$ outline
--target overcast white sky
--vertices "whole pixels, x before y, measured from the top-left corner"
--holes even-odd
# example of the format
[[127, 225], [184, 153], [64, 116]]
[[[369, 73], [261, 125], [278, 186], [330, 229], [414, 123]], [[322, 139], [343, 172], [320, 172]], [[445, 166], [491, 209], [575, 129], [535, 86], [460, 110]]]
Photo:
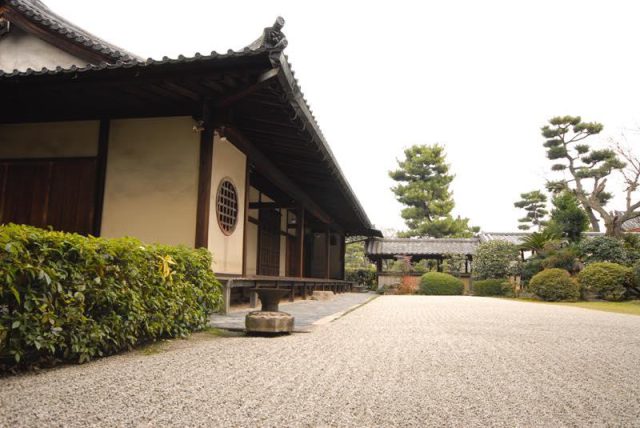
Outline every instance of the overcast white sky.
[[630, 1], [395, 1], [391, 2], [307, 1], [109, 0], [44, 0], [50, 8], [97, 35], [142, 56], [156, 58], [241, 48], [258, 37], [280, 14], [286, 19], [287, 53], [306, 96], [342, 168], [373, 223], [380, 228], [404, 228], [399, 206], [389, 189], [393, 184], [387, 173], [408, 145], [440, 143], [447, 148], [448, 160], [456, 177], [452, 185], [456, 204], [455, 213], [466, 217], [486, 231], [515, 230], [520, 212], [512, 206], [520, 193], [543, 187], [551, 163], [545, 159], [539, 128], [553, 115], [573, 114], [605, 124], [602, 140], [640, 126], [640, 24], [640, 2]]

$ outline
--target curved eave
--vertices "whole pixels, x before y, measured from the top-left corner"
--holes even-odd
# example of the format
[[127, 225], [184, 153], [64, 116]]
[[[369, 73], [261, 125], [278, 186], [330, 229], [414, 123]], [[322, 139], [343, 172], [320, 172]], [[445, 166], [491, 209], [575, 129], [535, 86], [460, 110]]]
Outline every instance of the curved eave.
[[364, 226], [362, 232], [366, 232], [366, 236], [381, 236], [380, 232], [374, 229], [365, 211], [350, 185], [346, 179], [330, 147], [318, 125], [299, 87], [286, 57], [282, 51], [277, 55], [272, 55], [274, 62], [280, 69], [278, 76], [279, 82], [286, 93], [292, 106], [303, 123], [304, 128], [312, 133], [313, 138], [313, 142], [321, 152], [326, 165], [329, 169], [352, 205], [357, 215]]

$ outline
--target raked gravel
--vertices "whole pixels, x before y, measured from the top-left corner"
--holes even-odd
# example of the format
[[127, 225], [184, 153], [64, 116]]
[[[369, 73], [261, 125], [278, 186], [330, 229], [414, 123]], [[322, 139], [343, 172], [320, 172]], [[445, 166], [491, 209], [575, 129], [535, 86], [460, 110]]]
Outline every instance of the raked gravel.
[[443, 426], [640, 426], [640, 317], [559, 306], [475, 297], [384, 296], [313, 332], [277, 338], [223, 337], [200, 335], [188, 341], [174, 341], [158, 354], [131, 352], [82, 365], [69, 366], [0, 379], [0, 426]]

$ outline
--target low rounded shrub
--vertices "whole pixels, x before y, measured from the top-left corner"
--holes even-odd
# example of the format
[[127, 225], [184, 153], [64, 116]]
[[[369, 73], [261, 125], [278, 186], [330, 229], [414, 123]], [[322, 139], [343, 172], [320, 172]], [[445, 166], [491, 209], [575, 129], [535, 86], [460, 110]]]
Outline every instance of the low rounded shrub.
[[579, 273], [578, 278], [579, 283], [583, 291], [593, 293], [602, 299], [614, 301], [622, 300], [626, 295], [628, 286], [632, 285], [633, 281], [633, 270], [629, 268], [616, 263], [606, 262], [598, 262], [589, 264]]
[[10, 367], [25, 364], [50, 364], [60, 361], [85, 362], [95, 357], [112, 354], [142, 343], [164, 337], [186, 336], [190, 332], [207, 326], [209, 314], [219, 308], [222, 300], [221, 286], [211, 269], [211, 256], [208, 250], [145, 244], [132, 238], [106, 239], [49, 231], [27, 226], [7, 225], [0, 227], [0, 341], [0, 366]]
[[570, 276], [568, 271], [557, 268], [551, 268], [542, 271], [533, 276], [529, 283], [528, 290], [541, 299], [547, 301], [572, 300], [577, 300], [580, 296], [578, 283]]
[[473, 282], [473, 289], [474, 295], [479, 296], [507, 296], [512, 294], [513, 290], [510, 283], [507, 279], [490, 279], [488, 280], [481, 280]]
[[464, 285], [463, 281], [449, 274], [437, 272], [430, 272], [423, 275], [420, 282], [419, 294], [428, 295], [462, 295], [464, 290]]

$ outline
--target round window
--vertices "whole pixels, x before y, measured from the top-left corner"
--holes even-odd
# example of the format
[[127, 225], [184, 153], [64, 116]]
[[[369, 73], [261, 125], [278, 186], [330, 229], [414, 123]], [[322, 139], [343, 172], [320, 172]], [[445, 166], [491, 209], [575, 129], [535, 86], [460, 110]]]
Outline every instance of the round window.
[[238, 216], [238, 197], [236, 188], [227, 177], [220, 182], [217, 193], [217, 205], [216, 203], [217, 217], [219, 226], [225, 235], [229, 235], [233, 233], [237, 224]]

